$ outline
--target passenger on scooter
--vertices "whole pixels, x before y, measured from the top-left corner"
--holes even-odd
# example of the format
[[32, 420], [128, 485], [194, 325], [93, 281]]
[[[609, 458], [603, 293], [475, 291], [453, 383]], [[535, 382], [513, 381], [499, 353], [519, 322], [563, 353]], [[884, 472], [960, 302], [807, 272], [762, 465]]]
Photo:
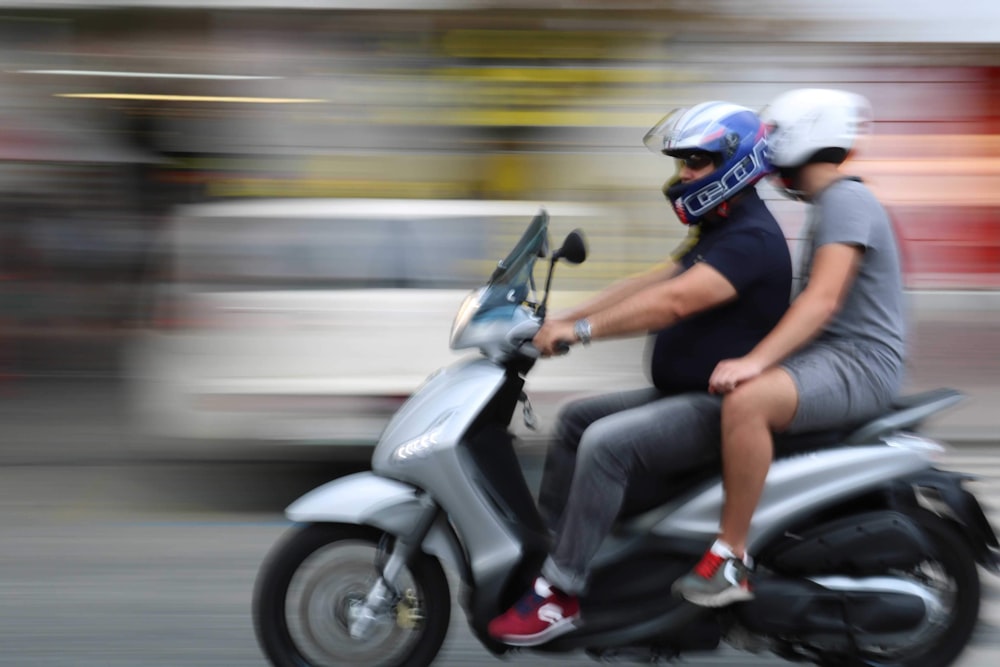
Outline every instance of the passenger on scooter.
[[588, 302], [560, 317], [549, 317], [533, 341], [544, 357], [557, 353], [559, 342], [586, 344], [603, 338], [656, 334], [650, 362], [651, 387], [579, 400], [565, 407], [559, 418], [555, 442], [547, 454], [539, 500], [542, 515], [555, 533], [551, 551], [531, 589], [512, 608], [489, 623], [491, 636], [512, 645], [534, 646], [572, 630], [579, 616], [579, 596], [586, 591], [592, 558], [622, 509], [627, 487], [635, 481], [678, 474], [719, 461], [721, 397], [708, 393], [709, 376], [720, 360], [748, 353], [777, 323], [788, 306], [792, 273], [788, 246], [781, 229], [753, 187], [767, 172], [765, 126], [751, 110], [726, 102], [709, 102], [672, 112], [648, 132], [643, 142], [652, 150], [678, 159], [678, 172], [663, 189], [682, 223], [692, 226], [687, 240], [674, 254], [670, 263], [611, 285]]
[[752, 517], [760, 498], [773, 455], [773, 432], [799, 433], [842, 427], [871, 419], [888, 409], [901, 387], [904, 369], [905, 323], [903, 288], [897, 242], [888, 216], [871, 191], [857, 179], [845, 175], [840, 167], [872, 120], [869, 102], [859, 95], [837, 90], [800, 89], [778, 96], [764, 113], [769, 126], [768, 155], [777, 172], [777, 185], [788, 196], [811, 203], [808, 237], [802, 259], [804, 286], [774, 330], [747, 354], [720, 362], [710, 377], [710, 391], [724, 396], [722, 408], [723, 483], [726, 494], [719, 537], [693, 571], [675, 583], [673, 593], [701, 606], [717, 607], [753, 597], [747, 577], [745, 549]]

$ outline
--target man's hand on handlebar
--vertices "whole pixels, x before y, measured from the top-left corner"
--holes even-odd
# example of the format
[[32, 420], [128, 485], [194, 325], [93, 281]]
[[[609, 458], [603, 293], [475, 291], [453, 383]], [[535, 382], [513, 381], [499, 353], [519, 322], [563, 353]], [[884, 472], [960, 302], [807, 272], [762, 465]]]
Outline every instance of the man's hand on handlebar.
[[578, 342], [574, 329], [574, 322], [569, 320], [553, 319], [547, 319], [534, 337], [532, 342], [539, 351], [542, 357], [548, 357], [567, 353], [571, 345]]

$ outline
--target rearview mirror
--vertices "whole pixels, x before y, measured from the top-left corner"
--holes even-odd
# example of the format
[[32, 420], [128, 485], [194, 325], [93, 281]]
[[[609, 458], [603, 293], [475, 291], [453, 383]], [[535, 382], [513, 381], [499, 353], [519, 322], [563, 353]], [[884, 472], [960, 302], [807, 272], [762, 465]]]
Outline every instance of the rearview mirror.
[[562, 246], [553, 254], [553, 260], [564, 259], [573, 264], [579, 264], [585, 261], [587, 254], [586, 242], [583, 234], [581, 230], [577, 229], [569, 233], [564, 241]]

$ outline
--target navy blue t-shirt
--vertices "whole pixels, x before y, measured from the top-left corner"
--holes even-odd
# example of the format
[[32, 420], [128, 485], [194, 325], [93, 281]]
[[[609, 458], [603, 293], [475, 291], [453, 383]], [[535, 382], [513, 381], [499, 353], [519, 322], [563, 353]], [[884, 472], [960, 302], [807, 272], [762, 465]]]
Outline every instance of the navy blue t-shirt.
[[709, 377], [719, 361], [744, 356], [774, 327], [789, 306], [792, 275], [789, 247], [778, 224], [753, 188], [731, 205], [728, 219], [716, 222], [703, 222], [697, 243], [681, 258], [680, 263], [685, 271], [698, 262], [705, 262], [724, 276], [737, 291], [738, 297], [725, 305], [702, 312], [657, 332], [650, 357], [650, 377], [655, 387], [668, 392], [707, 390]]

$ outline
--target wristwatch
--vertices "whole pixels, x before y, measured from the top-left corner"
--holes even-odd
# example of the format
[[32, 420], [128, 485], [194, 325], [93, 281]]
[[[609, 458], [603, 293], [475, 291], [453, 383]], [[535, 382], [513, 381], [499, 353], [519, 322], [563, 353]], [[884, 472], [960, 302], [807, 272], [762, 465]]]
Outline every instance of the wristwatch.
[[586, 346], [590, 344], [592, 337], [592, 331], [591, 324], [588, 319], [583, 318], [576, 321], [573, 328], [574, 333], [581, 343]]

